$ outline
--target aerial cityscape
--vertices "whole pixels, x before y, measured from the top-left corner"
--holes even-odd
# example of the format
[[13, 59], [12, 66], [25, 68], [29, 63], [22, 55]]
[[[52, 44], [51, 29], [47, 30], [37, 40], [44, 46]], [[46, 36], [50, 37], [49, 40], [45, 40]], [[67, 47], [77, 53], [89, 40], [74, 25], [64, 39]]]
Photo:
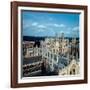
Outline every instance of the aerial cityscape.
[[22, 75], [24, 77], [44, 76], [50, 76], [57, 75], [61, 76], [70, 75], [76, 75], [80, 74], [80, 65], [79, 44], [80, 44], [79, 39], [79, 14], [75, 14], [57, 13], [47, 13], [39, 12], [23, 11], [22, 14], [22, 23], [23, 21], [22, 27], [23, 31], [22, 36], [23, 40], [22, 41], [22, 51], [23, 56]]

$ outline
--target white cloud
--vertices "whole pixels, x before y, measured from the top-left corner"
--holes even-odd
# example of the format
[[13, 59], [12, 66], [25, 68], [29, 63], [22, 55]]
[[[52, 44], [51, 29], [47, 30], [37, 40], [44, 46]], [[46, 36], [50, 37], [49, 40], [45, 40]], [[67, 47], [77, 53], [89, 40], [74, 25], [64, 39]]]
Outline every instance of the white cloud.
[[65, 25], [64, 24], [60, 24], [59, 27], [65, 27]]
[[32, 26], [37, 26], [38, 24], [39, 23], [36, 22], [32, 23]]
[[58, 24], [54, 24], [55, 27], [59, 27], [59, 25]]
[[24, 29], [30, 27], [31, 23], [30, 21], [26, 20], [24, 21], [23, 22], [23, 27]]
[[25, 20], [24, 22], [23, 20], [23, 27], [24, 29], [29, 28], [36, 27], [38, 24], [38, 22], [34, 22], [29, 20]]
[[27, 24], [24, 24], [23, 27], [24, 29], [29, 27], [31, 25]]
[[60, 33], [64, 33], [64, 31], [60, 30]]
[[65, 32], [66, 34], [70, 34], [72, 32], [67, 32], [69, 31]]
[[44, 32], [46, 30], [42, 29], [38, 29], [37, 32]]
[[74, 31], [79, 31], [79, 27], [77, 26], [72, 29]]
[[46, 28], [46, 26], [44, 25], [38, 25], [38, 28]]
[[61, 27], [62, 28], [66, 26], [63, 24], [55, 24], [57, 23], [53, 24], [55, 27]]

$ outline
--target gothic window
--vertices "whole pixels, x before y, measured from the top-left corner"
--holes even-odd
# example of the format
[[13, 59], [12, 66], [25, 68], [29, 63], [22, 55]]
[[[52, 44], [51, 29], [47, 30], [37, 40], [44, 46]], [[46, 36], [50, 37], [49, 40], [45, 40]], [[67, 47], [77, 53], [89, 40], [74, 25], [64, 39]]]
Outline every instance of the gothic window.
[[57, 56], [55, 54], [54, 56], [54, 60], [56, 61], [57, 60]]
[[45, 56], [47, 56], [47, 53], [45, 53]]
[[53, 49], [54, 54], [55, 53], [55, 49]]
[[51, 55], [51, 60], [52, 58], [52, 53]]
[[70, 75], [75, 75], [75, 69], [73, 69], [70, 71]]
[[74, 76], [75, 74], [75, 69], [72, 70], [73, 74]]
[[49, 56], [49, 51], [48, 53], [48, 58]]
[[72, 71], [70, 71], [70, 75], [72, 75]]

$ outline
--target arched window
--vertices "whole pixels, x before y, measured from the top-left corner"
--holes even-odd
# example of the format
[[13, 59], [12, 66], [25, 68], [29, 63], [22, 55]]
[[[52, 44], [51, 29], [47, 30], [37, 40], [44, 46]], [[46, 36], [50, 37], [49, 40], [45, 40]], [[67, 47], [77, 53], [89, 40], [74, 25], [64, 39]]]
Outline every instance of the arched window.
[[73, 69], [70, 71], [70, 75], [75, 75], [75, 69]]
[[48, 58], [49, 56], [49, 51], [48, 53]]
[[72, 70], [73, 74], [74, 76], [75, 74], [75, 69]]
[[54, 56], [54, 60], [56, 61], [57, 60], [57, 56], [55, 54]]
[[51, 52], [51, 60], [53, 56]]
[[72, 75], [72, 71], [70, 71], [70, 75]]

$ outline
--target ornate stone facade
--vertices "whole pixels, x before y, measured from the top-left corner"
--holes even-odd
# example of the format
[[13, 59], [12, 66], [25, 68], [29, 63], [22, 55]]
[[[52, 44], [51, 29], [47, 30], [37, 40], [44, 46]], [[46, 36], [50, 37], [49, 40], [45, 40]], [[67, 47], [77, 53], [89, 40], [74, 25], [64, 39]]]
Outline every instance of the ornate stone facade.
[[[79, 74], [80, 67], [79, 64], [79, 42], [77, 42], [76, 38], [74, 38], [70, 41], [67, 37], [65, 40], [64, 35], [63, 33], [61, 36], [62, 37], [53, 37], [45, 38], [45, 40], [44, 41], [40, 41], [40, 45], [39, 47], [35, 46], [34, 48], [34, 44], [32, 47], [26, 48], [26, 52], [25, 57], [29, 57], [40, 56], [42, 57], [42, 62], [43, 60], [46, 64], [46, 70], [49, 72], [53, 72], [53, 71], [58, 73], [60, 75], [74, 75]], [[31, 42], [30, 44], [32, 45]]]

